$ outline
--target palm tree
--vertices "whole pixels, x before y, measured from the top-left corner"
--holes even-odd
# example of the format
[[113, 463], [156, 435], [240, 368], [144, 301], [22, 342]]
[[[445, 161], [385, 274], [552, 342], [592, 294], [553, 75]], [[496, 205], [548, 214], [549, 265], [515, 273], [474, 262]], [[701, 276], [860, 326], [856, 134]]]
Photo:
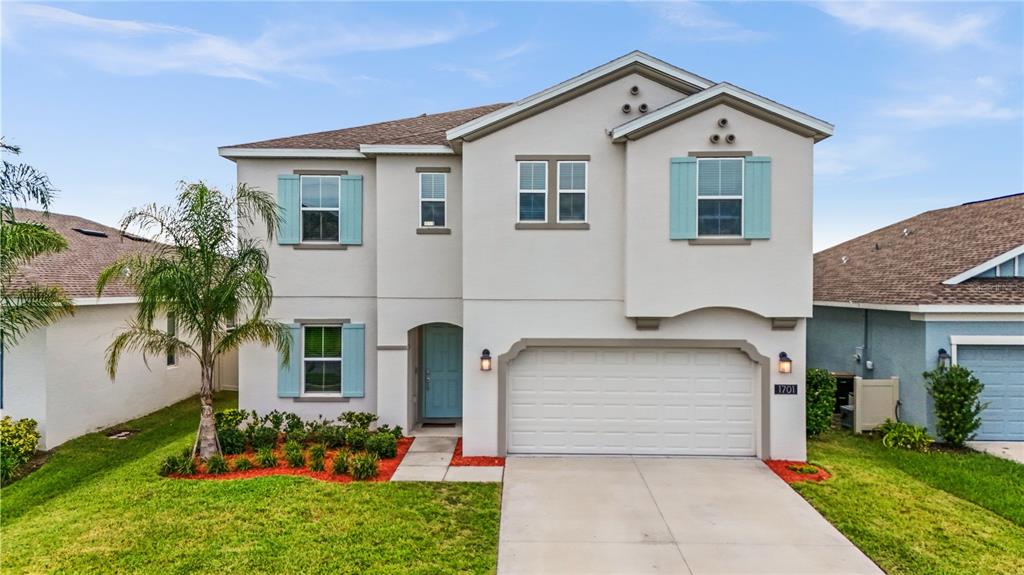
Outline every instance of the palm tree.
[[[268, 257], [258, 240], [236, 232], [236, 215], [239, 230], [260, 220], [265, 225], [269, 242], [280, 223], [276, 204], [268, 194], [242, 184], [232, 198], [200, 182], [192, 184], [181, 183], [176, 206], [159, 207], [154, 204], [131, 210], [121, 221], [122, 232], [134, 227], [145, 233], [151, 233], [157, 241], [152, 249], [123, 257], [101, 272], [97, 285], [98, 295], [114, 279], [125, 281], [138, 295], [137, 314], [107, 348], [107, 370], [113, 380], [121, 356], [127, 351], [141, 351], [143, 356], [170, 353], [195, 357], [201, 368], [200, 404], [201, 416], [193, 453], [205, 459], [220, 452], [213, 415], [212, 391], [215, 362], [221, 356], [247, 342], [274, 343], [284, 356], [288, 358], [290, 338], [284, 324], [266, 318], [272, 299], [272, 288], [268, 275]], [[172, 334], [154, 327], [154, 320], [161, 314], [173, 314], [178, 328]]]
[[[64, 237], [39, 223], [15, 221], [14, 203], [38, 203], [47, 213], [56, 192], [46, 175], [26, 164], [15, 164], [4, 160], [0, 183], [0, 347], [5, 350], [12, 348], [22, 336], [33, 329], [46, 325], [62, 317], [73, 313], [73, 304], [61, 288], [31, 284], [14, 287], [13, 283], [20, 266], [41, 255], [59, 252], [68, 248]], [[0, 150], [10, 154], [19, 154], [21, 149], [0, 140]]]

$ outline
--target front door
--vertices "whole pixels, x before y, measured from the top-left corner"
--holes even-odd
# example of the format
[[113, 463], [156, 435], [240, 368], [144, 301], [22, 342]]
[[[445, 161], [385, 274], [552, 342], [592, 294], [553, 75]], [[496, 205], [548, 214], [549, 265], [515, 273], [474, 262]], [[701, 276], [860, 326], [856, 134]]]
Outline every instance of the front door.
[[428, 419], [461, 418], [462, 414], [462, 328], [455, 326], [439, 324], [425, 326], [424, 331], [422, 373], [423, 395], [423, 418]]

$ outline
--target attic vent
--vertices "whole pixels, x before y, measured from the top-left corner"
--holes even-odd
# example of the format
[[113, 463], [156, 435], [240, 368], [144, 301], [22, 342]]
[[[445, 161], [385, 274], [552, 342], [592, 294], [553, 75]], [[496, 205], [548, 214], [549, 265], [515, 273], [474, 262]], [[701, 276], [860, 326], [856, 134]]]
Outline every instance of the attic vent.
[[107, 233], [101, 231], [84, 228], [73, 228], [73, 230], [84, 235], [95, 237], [108, 237]]
[[846, 264], [848, 262], [849, 258], [846, 256], [842, 256], [841, 258], [841, 262], [842, 264]]
[[908, 237], [912, 233], [910, 229], [908, 228], [904, 228], [901, 233], [903, 237]]
[[126, 233], [121, 233], [122, 237], [129, 240], [139, 242], [149, 243], [151, 240], [146, 238]]

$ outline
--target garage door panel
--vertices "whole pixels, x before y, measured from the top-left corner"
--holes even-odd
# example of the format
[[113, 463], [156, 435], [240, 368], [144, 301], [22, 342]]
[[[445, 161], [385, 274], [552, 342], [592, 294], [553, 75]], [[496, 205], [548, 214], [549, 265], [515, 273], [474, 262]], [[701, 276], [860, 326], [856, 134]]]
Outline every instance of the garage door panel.
[[980, 399], [989, 406], [981, 413], [982, 425], [977, 433], [976, 440], [1001, 440], [1020, 441], [1024, 440], [1024, 346], [996, 345], [965, 345], [958, 347], [958, 363], [972, 371], [984, 385]]
[[755, 437], [756, 364], [739, 351], [710, 349], [689, 350], [633, 349], [540, 349], [525, 350], [510, 365], [508, 397], [508, 449], [510, 453], [546, 453], [752, 455], [756, 452]]

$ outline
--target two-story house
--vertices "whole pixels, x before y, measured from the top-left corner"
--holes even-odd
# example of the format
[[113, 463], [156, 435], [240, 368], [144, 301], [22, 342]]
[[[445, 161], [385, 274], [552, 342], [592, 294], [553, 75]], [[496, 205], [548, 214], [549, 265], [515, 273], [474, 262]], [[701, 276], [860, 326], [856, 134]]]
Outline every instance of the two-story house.
[[268, 248], [275, 292], [272, 316], [291, 324], [295, 354], [284, 364], [273, 349], [252, 345], [240, 351], [240, 406], [247, 409], [292, 411], [308, 417], [358, 410], [375, 411], [384, 422], [409, 428], [432, 423], [460, 423], [466, 455], [533, 453], [730, 455], [804, 459], [805, 322], [812, 309], [812, 145], [833, 133], [830, 124], [728, 83], [716, 83], [640, 52], [633, 52], [516, 102], [220, 148], [220, 155], [237, 163], [238, 181], [276, 193], [282, 214], [281, 233]]

